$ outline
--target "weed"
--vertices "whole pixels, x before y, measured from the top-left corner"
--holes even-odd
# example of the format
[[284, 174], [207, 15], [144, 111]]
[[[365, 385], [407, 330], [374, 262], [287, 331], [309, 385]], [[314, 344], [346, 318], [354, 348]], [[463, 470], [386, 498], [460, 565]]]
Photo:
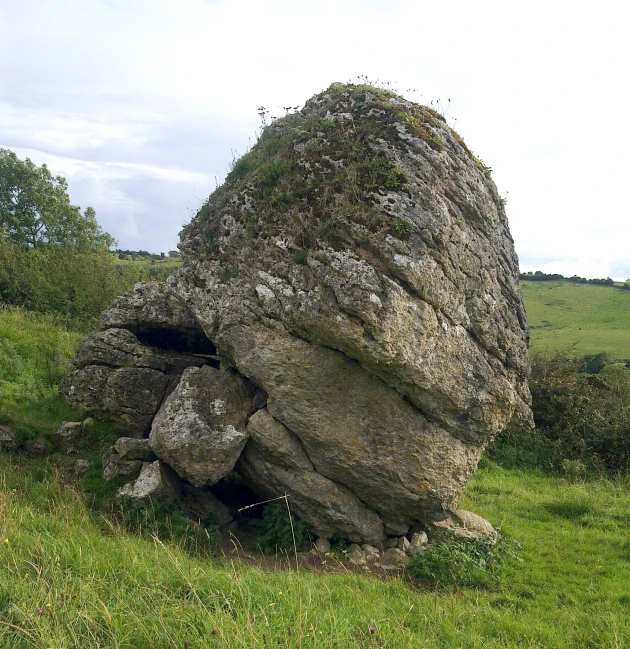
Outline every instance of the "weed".
[[238, 269], [230, 265], [224, 265], [219, 268], [217, 275], [217, 279], [219, 283], [227, 283], [231, 279], [238, 277], [239, 273]]
[[306, 262], [308, 257], [308, 250], [297, 250], [292, 254], [292, 259], [295, 264], [303, 265], [307, 263]]
[[487, 588], [498, 584], [498, 568], [507, 557], [520, 560], [522, 548], [518, 542], [501, 534], [495, 546], [487, 539], [449, 539], [442, 542], [436, 542], [429, 545], [424, 555], [416, 555], [407, 570], [407, 576], [424, 584], [446, 589], [463, 587], [472, 588]]
[[310, 549], [311, 540], [307, 524], [294, 516], [292, 525], [286, 506], [275, 502], [265, 505], [258, 533], [258, 544], [265, 553], [274, 553], [279, 551], [294, 554], [294, 547], [298, 552]]
[[412, 233], [413, 229], [412, 223], [406, 220], [402, 219], [394, 219], [392, 222], [392, 228], [395, 233], [401, 237], [407, 237]]

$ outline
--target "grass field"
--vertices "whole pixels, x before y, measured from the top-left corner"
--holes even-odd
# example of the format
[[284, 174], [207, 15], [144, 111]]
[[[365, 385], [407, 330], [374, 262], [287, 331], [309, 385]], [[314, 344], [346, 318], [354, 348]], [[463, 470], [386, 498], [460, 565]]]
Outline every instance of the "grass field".
[[[0, 646], [15, 649], [206, 649], [212, 647], [389, 648], [462, 649], [511, 648], [570, 649], [623, 648], [630, 646], [630, 478], [570, 480], [535, 469], [515, 469], [484, 459], [459, 504], [489, 519], [519, 551], [507, 557], [486, 589], [461, 587], [441, 591], [417, 585], [403, 575], [384, 580], [353, 572], [321, 573], [290, 569], [269, 570], [201, 552], [199, 546], [152, 527], [133, 528], [108, 514], [100, 492], [98, 507], [93, 504], [92, 482], [76, 481], [69, 470], [76, 457], [58, 454], [42, 460], [0, 453]], [[55, 387], [83, 334], [66, 329], [61, 320], [7, 308], [0, 310], [0, 420], [27, 437], [52, 433], [63, 419], [80, 419], [55, 394]], [[527, 306], [556, 324], [563, 311], [553, 299], [582, 303], [576, 312], [610, 346], [578, 351], [613, 351], [630, 294], [605, 287], [530, 282], [524, 290]], [[113, 432], [104, 427], [85, 454], [95, 455]], [[589, 315], [586, 294], [592, 292], [601, 302]], [[560, 333], [565, 329], [554, 323], [550, 328]]]
[[533, 352], [553, 353], [559, 351], [584, 355], [606, 352], [620, 358], [630, 358], [630, 291], [604, 286], [577, 284], [566, 281], [521, 281], [527, 314], [531, 328], [531, 348]]
[[353, 573], [323, 574], [291, 570], [269, 571], [224, 559], [193, 556], [176, 544], [133, 535], [89, 510], [78, 486], [70, 487], [47, 463], [22, 473], [6, 456], [0, 455], [0, 646], [16, 649], [60, 647], [139, 649], [205, 649], [209, 647], [329, 647], [454, 648], [523, 647], [560, 648], [626, 647], [630, 645], [630, 542], [627, 535], [630, 513], [629, 483], [601, 481], [573, 484], [534, 473], [510, 471], [488, 462], [473, 478], [461, 504], [487, 517], [523, 545], [521, 560], [513, 559], [502, 568], [500, 584], [491, 590], [464, 589], [435, 592], [419, 589], [397, 577], [385, 581]]

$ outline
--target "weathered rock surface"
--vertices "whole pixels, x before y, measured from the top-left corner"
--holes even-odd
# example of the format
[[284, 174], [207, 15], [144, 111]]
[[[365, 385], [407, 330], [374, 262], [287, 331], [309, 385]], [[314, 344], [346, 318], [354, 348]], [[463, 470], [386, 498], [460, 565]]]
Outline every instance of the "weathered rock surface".
[[204, 522], [202, 523], [214, 522], [220, 526], [226, 525], [231, 522], [233, 518], [228, 508], [210, 491], [204, 488], [198, 488], [186, 483], [182, 483], [182, 503], [181, 508], [186, 516], [194, 520]]
[[[155, 453], [194, 485], [211, 484], [230, 469], [247, 441], [239, 465], [256, 491], [267, 498], [288, 494], [292, 507], [324, 539], [335, 533], [358, 543], [379, 545], [387, 534], [398, 537], [454, 515], [458, 499], [488, 441], [507, 427], [531, 427], [528, 345], [529, 331], [518, 281], [518, 265], [501, 198], [484, 165], [435, 111], [371, 87], [337, 84], [310, 100], [301, 112], [273, 122], [251, 152], [240, 161], [181, 236], [183, 267], [166, 285], [139, 285], [107, 311], [61, 391], [78, 406], [107, 414], [142, 432], [156, 413], [150, 440]], [[212, 391], [204, 382], [217, 370], [200, 365], [199, 359], [217, 367], [220, 360], [234, 369], [226, 375], [266, 392], [268, 403], [237, 407], [239, 424], [217, 412]], [[405, 551], [423, 548], [422, 543], [399, 541]], [[404, 550], [391, 547], [392, 564]], [[470, 521], [451, 525], [472, 530]]]
[[266, 458], [270, 461], [281, 466], [309, 471], [313, 471], [314, 469], [298, 437], [272, 416], [267, 409], [263, 409], [252, 415], [247, 425], [247, 432], [255, 443], [262, 447]]
[[127, 459], [123, 458], [116, 452], [115, 447], [109, 447], [104, 453], [102, 457], [102, 464], [103, 468], [102, 477], [107, 482], [119, 477], [130, 478], [134, 478], [138, 477], [142, 469], [143, 463], [140, 459]]
[[148, 439], [142, 439], [123, 437], [117, 440], [114, 445], [114, 450], [122, 460], [131, 460], [154, 461], [156, 458], [151, 447]]
[[128, 293], [118, 298], [114, 302], [103, 314], [96, 328], [102, 331], [113, 328], [129, 330], [149, 346], [187, 352], [192, 351], [214, 353], [212, 346], [195, 317], [181, 299], [157, 282], [139, 283]]
[[53, 442], [58, 445], [66, 445], [77, 442], [83, 438], [84, 432], [82, 422], [63, 422], [62, 424], [51, 436]]
[[133, 482], [128, 483], [118, 490], [118, 496], [126, 496], [135, 500], [142, 501], [156, 500], [167, 503], [171, 503], [177, 500], [180, 496], [181, 485], [179, 479], [172, 469], [171, 469], [158, 460], [152, 463], [143, 463], [139, 477]]
[[130, 433], [141, 437], [149, 428], [152, 420], [168, 391], [179, 379], [184, 369], [191, 366], [201, 366], [205, 359], [196, 356], [161, 350], [142, 344], [131, 331], [120, 329], [108, 329], [88, 336], [80, 345], [73, 363], [77, 368], [61, 380], [60, 393], [75, 409], [86, 411], [98, 417], [114, 421], [124, 427]]
[[185, 371], [180, 382], [166, 400], [154, 419], [149, 439], [151, 447], [157, 456], [172, 467], [179, 475], [198, 487], [215, 484], [233, 469], [248, 438], [246, 427], [248, 416], [254, 412], [258, 389], [235, 373], [225, 372], [205, 366], [201, 368], [190, 368]]
[[0, 450], [4, 450], [11, 451], [17, 449], [18, 445], [17, 436], [15, 432], [6, 426], [0, 425]]
[[346, 539], [357, 542], [379, 543], [383, 537], [382, 522], [376, 513], [368, 508], [351, 491], [316, 472], [275, 465], [267, 459], [263, 449], [257, 445], [248, 444], [240, 465], [242, 470], [261, 495], [270, 498], [289, 493], [291, 510], [301, 518], [311, 524], [314, 532], [318, 536], [329, 539], [335, 533]]
[[444, 520], [433, 522], [430, 526], [429, 534], [432, 540], [443, 540], [448, 537], [462, 539], [476, 539], [485, 540], [492, 544], [496, 543], [497, 533], [493, 526], [487, 520], [476, 514], [465, 510], [458, 510], [451, 514]]

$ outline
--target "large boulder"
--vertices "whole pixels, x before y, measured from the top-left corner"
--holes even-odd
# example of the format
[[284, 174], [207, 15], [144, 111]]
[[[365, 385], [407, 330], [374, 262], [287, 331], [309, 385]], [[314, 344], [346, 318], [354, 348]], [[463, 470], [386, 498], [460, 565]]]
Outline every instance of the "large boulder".
[[[178, 387], [177, 378], [145, 399], [142, 426], [155, 416], [150, 442], [157, 455], [194, 486], [209, 485], [236, 464], [261, 497], [288, 496], [293, 507], [324, 539], [335, 533], [359, 543], [379, 544], [385, 534], [403, 535], [415, 525], [449, 520], [486, 444], [504, 429], [531, 428], [528, 345], [529, 331], [518, 281], [518, 265], [502, 200], [485, 166], [436, 112], [388, 92], [366, 86], [335, 84], [309, 101], [302, 111], [277, 120], [265, 130], [256, 146], [240, 160], [181, 235], [182, 269], [163, 286], [139, 284], [102, 317], [100, 341], [115, 339], [122, 364], [132, 354], [131, 367], [91, 364], [76, 369], [93, 375], [70, 380], [77, 405], [112, 393], [108, 371], [132, 370], [129, 380], [137, 383], [134, 372], [156, 372], [163, 377], [178, 377], [187, 360], [170, 370], [151, 354], [127, 351], [120, 330], [135, 336], [141, 345], [202, 360], [203, 369], [186, 369]], [[267, 406], [250, 394], [226, 419], [214, 409], [216, 386], [204, 388], [220, 368], [231, 367], [227, 377], [268, 394]], [[127, 414], [126, 394], [116, 393]]]

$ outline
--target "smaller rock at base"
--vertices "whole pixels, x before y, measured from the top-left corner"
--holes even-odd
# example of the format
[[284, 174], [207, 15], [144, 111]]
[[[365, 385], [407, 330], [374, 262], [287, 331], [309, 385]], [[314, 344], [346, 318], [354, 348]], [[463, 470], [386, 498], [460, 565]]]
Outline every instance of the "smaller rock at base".
[[148, 439], [141, 439], [130, 437], [121, 437], [115, 442], [114, 447], [116, 452], [122, 460], [130, 460], [155, 461], [156, 457], [152, 450]]
[[410, 541], [405, 536], [401, 536], [398, 540], [397, 548], [403, 552], [407, 554], [409, 550], [410, 546]]
[[109, 447], [102, 456], [103, 471], [102, 476], [107, 483], [117, 477], [134, 478], [138, 477], [142, 469], [142, 461], [138, 460], [124, 460], [115, 452], [114, 447]]
[[487, 520], [471, 512], [464, 510], [458, 510], [444, 520], [435, 522], [431, 524], [430, 535], [432, 539], [441, 540], [448, 537], [462, 539], [473, 539], [484, 540], [492, 544], [496, 542], [497, 536], [497, 532]]
[[82, 439], [83, 435], [82, 422], [63, 422], [59, 428], [50, 436], [56, 445], [64, 445], [74, 443]]
[[18, 446], [17, 437], [16, 433], [9, 428], [5, 426], [0, 426], [0, 450], [15, 450]]
[[420, 555], [424, 554], [426, 550], [426, 546], [428, 542], [428, 535], [424, 532], [417, 532], [412, 535], [409, 547], [406, 551], [410, 556]]
[[189, 484], [183, 484], [182, 489], [182, 499], [181, 508], [185, 515], [193, 519], [206, 523], [213, 522], [222, 527], [232, 522], [233, 518], [227, 506], [218, 499], [209, 489], [201, 488], [197, 488]]
[[314, 546], [315, 550], [320, 554], [325, 555], [329, 553], [331, 549], [330, 543], [327, 539], [320, 537], [315, 541]]
[[144, 463], [139, 477], [133, 482], [128, 483], [117, 492], [119, 497], [126, 496], [136, 500], [142, 501], [157, 500], [167, 503], [171, 503], [178, 499], [180, 495], [180, 482], [174, 471], [158, 460], [152, 463]]
[[365, 544], [361, 546], [366, 556], [366, 560], [369, 565], [373, 565], [378, 562], [379, 562], [380, 558], [380, 552], [378, 548], [369, 544]]
[[396, 569], [403, 569], [407, 567], [411, 560], [405, 553], [397, 548], [390, 548], [383, 553], [380, 563], [382, 568], [387, 570]]
[[86, 419], [81, 422], [81, 427], [82, 425], [83, 432], [88, 433], [93, 428], [96, 423], [95, 419], [91, 417], [87, 417]]
[[362, 550], [360, 546], [356, 544], [351, 544], [347, 551], [347, 556], [351, 563], [357, 566], [361, 567], [367, 565], [367, 560], [366, 553]]
[[25, 443], [25, 447], [26, 451], [29, 456], [38, 457], [44, 456], [48, 454], [49, 448], [45, 438], [43, 436], [39, 436], [39, 437], [29, 440]]
[[74, 477], [77, 479], [84, 477], [87, 472], [89, 468], [89, 461], [84, 458], [80, 458], [75, 461], [74, 468]]
[[428, 537], [425, 531], [420, 532], [415, 532], [412, 536], [410, 542], [410, 546], [426, 546], [428, 542]]

